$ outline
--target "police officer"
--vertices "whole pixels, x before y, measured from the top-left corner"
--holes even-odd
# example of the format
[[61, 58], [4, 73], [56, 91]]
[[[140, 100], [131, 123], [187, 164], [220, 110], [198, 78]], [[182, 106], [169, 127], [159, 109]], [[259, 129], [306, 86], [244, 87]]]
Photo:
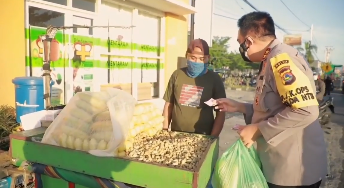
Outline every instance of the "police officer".
[[322, 101], [325, 94], [326, 89], [325, 84], [319, 77], [317, 73], [315, 73], [314, 71], [313, 76], [315, 82], [316, 90], [316, 97], [318, 101]]
[[235, 112], [240, 112], [244, 114], [246, 126], [239, 126], [238, 132], [243, 142], [247, 147], [251, 147], [254, 142], [257, 142], [257, 149], [262, 165], [262, 170], [270, 188], [280, 188], [284, 187], [293, 188], [319, 188], [322, 179], [326, 177], [327, 171], [327, 157], [326, 148], [323, 131], [317, 119], [319, 114], [315, 85], [311, 68], [302, 55], [294, 48], [282, 43], [276, 39], [274, 21], [268, 13], [262, 12], [253, 12], [245, 15], [238, 20], [239, 31], [237, 40], [240, 44], [240, 52], [244, 60], [250, 62], [261, 62], [253, 104], [243, 103], [228, 99], [218, 99], [216, 108], [222, 111]]

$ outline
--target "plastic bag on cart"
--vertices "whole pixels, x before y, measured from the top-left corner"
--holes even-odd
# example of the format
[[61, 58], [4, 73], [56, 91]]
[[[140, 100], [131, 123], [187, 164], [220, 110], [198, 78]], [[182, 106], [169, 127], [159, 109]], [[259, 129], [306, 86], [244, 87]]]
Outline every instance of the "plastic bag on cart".
[[42, 140], [42, 143], [50, 144], [77, 150], [87, 151], [93, 155], [102, 156], [113, 156], [120, 144], [127, 138], [129, 131], [129, 126], [133, 116], [136, 100], [127, 92], [117, 89], [112, 88], [105, 91], [97, 92], [79, 92], [73, 96], [73, 97], [48, 128]]
[[221, 157], [217, 162], [215, 167], [214, 172], [212, 179], [212, 184], [213, 188], [268, 188], [266, 180], [260, 168], [261, 167], [261, 163], [258, 156], [256, 151], [253, 146], [248, 149], [244, 146], [240, 139], [232, 145]]

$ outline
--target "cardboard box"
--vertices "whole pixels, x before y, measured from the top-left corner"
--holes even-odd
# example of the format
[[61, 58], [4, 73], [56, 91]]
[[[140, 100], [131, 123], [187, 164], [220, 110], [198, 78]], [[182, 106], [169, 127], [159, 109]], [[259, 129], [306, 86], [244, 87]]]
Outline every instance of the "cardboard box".
[[43, 120], [41, 122], [41, 126], [44, 127], [48, 128], [51, 124], [53, 121]]
[[21, 125], [24, 130], [31, 130], [42, 126], [41, 122], [44, 121], [52, 121], [58, 116], [61, 111], [61, 109], [57, 110], [44, 110], [26, 114], [20, 117], [21, 121]]
[[152, 84], [150, 83], [138, 83], [138, 99], [137, 99], [138, 101], [143, 100], [144, 100], [152, 99]]
[[129, 93], [132, 94], [132, 86], [129, 82], [129, 84], [111, 84], [101, 85], [101, 91], [104, 91], [109, 88], [115, 88], [120, 89]]
[[[143, 100], [152, 99], [152, 87], [153, 87], [152, 83], [139, 83], [137, 84], [138, 90], [138, 96], [137, 100]], [[132, 94], [132, 86], [129, 82], [129, 84], [113, 84], [101, 85], [101, 91], [103, 91], [107, 89], [108, 88], [115, 88], [122, 89], [122, 90], [127, 92], [130, 94]]]
[[62, 110], [63, 109], [58, 109], [60, 110], [46, 110], [46, 114], [43, 118], [42, 120], [51, 121], [53, 121], [59, 114]]

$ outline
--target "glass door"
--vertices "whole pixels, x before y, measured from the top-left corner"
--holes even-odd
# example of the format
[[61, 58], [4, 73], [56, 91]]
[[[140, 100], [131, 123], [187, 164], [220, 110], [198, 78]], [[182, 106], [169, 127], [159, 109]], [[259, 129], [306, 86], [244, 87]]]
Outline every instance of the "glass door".
[[138, 62], [138, 66], [140, 78], [138, 86], [138, 99], [149, 99], [159, 97], [160, 81], [160, 69], [163, 68], [161, 60], [163, 47], [161, 47], [160, 40], [160, 33], [161, 27], [160, 23], [161, 17], [154, 16], [140, 10], [138, 16], [137, 26], [136, 30], [141, 32], [136, 32], [135, 40], [138, 44], [137, 53]]
[[[27, 76], [35, 76], [39, 77], [42, 76], [43, 70], [42, 68], [43, 64], [43, 43], [40, 39], [40, 36], [46, 34], [46, 30], [47, 26], [51, 25], [58, 26], [64, 26], [66, 17], [64, 13], [47, 9], [48, 8], [42, 8], [38, 6], [28, 6], [27, 10], [28, 16], [28, 23], [26, 29], [26, 41], [27, 45], [26, 62]], [[64, 104], [65, 77], [65, 66], [66, 60], [64, 52], [65, 40], [65, 36], [61, 30], [56, 35], [51, 44], [53, 48], [55, 53], [59, 56], [59, 60], [51, 62], [51, 74], [54, 84], [52, 85], [51, 100], [52, 105]]]
[[109, 48], [110, 82], [110, 83], [115, 84], [132, 84], [132, 70], [135, 65], [135, 62], [133, 62], [132, 47], [133, 47], [131, 29], [117, 28], [110, 26], [126, 26], [131, 25], [132, 15], [132, 9], [128, 9], [123, 7], [116, 7], [112, 6], [108, 8], [112, 10], [109, 13], [109, 34], [108, 32], [109, 40], [108, 46]]
[[93, 37], [93, 28], [84, 28], [81, 26], [93, 26], [93, 20], [89, 18], [85, 18], [73, 15], [73, 33], [70, 37], [70, 53], [69, 51], [70, 56], [71, 66], [72, 72], [73, 94], [84, 91], [93, 91], [93, 86], [94, 82], [93, 80], [95, 72], [96, 61], [94, 57], [94, 49], [97, 41]]

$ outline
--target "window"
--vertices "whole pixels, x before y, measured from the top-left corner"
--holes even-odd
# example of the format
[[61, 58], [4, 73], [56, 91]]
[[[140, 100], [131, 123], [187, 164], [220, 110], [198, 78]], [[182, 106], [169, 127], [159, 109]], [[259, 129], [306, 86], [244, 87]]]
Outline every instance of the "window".
[[[131, 56], [132, 54], [132, 45], [133, 47], [132, 38], [132, 34], [131, 29], [127, 29], [111, 27], [108, 30], [109, 43], [108, 43], [110, 51], [113, 55], [109, 56], [110, 78], [110, 83], [119, 83], [123, 84], [132, 82], [132, 67], [135, 66]], [[109, 22], [109, 26], [126, 26], [131, 24], [132, 16], [132, 10], [122, 7], [108, 7]]]
[[[162, 50], [160, 43], [160, 18], [156, 16], [153, 16], [144, 12], [139, 11], [137, 26], [137, 30], [142, 31], [137, 33], [137, 36], [135, 36], [136, 41], [138, 44], [138, 59], [140, 66], [141, 77], [140, 82], [143, 83], [152, 83], [152, 97], [157, 97], [159, 94], [160, 71], [163, 67], [160, 56], [161, 56]], [[140, 94], [140, 87], [139, 89], [138, 89]]]
[[67, 5], [67, 0], [43, 0], [45, 1], [58, 4], [63, 5]]
[[[69, 54], [70, 59], [73, 70], [73, 93], [84, 91], [93, 91], [95, 82], [99, 75], [95, 68], [97, 62], [94, 55], [95, 41], [97, 41], [93, 37], [93, 32], [92, 28], [82, 27], [73, 28], [73, 33], [70, 37], [70, 43], [73, 50], [73, 54]], [[75, 26], [79, 25], [80, 26], [92, 26], [94, 20], [77, 16], [73, 16], [73, 25]]]
[[96, 0], [72, 0], [72, 7], [88, 11], [95, 12], [96, 6]]
[[77, 16], [73, 16], [73, 26], [76, 28], [73, 28], [73, 33], [77, 33], [85, 35], [93, 35], [93, 28], [89, 28], [77, 27], [78, 26], [93, 26], [93, 21], [92, 19], [84, 18]]
[[[65, 14], [58, 12], [32, 6], [28, 6], [28, 19], [30, 27], [26, 29], [27, 48], [28, 50], [26, 55], [27, 75], [34, 76], [42, 76], [42, 71], [44, 51], [44, 46], [40, 36], [46, 34], [46, 29], [49, 25], [56, 26], [65, 26]], [[65, 81], [64, 66], [65, 64], [63, 47], [65, 42], [64, 37], [62, 31], [58, 31], [55, 36], [51, 43], [52, 47], [50, 52], [56, 57], [58, 57], [57, 59], [51, 62], [51, 73], [52, 79], [54, 83], [51, 89], [51, 104], [54, 105], [64, 104], [64, 91]]]
[[64, 26], [64, 14], [62, 13], [57, 12], [49, 10], [39, 8], [35, 7], [29, 7], [29, 24], [33, 26], [46, 27], [50, 25], [57, 26]]

